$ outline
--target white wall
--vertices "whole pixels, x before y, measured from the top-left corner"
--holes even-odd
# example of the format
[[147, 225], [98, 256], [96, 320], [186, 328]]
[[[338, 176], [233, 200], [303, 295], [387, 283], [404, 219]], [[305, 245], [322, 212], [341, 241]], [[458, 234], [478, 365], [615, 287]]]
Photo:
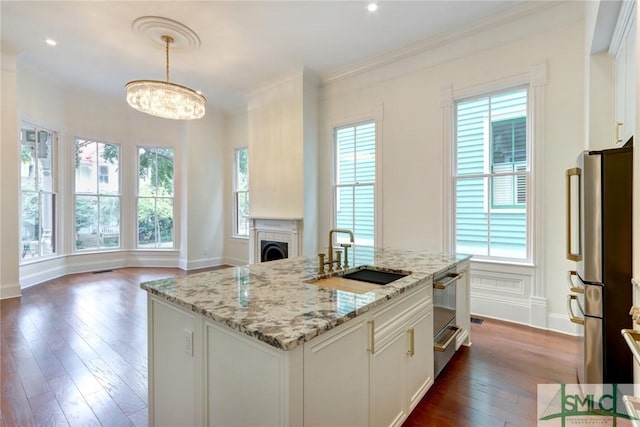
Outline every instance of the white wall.
[[[244, 265], [249, 263], [249, 238], [240, 237], [233, 237], [233, 182], [234, 154], [236, 149], [248, 147], [248, 115], [246, 111], [239, 111], [227, 116], [225, 137], [224, 162], [225, 177], [224, 184], [224, 189], [225, 211], [226, 219], [224, 224], [225, 248], [224, 252], [225, 262], [234, 265]], [[248, 162], [252, 162], [251, 157]]]
[[14, 297], [20, 295], [18, 260], [19, 229], [16, 225], [18, 220], [18, 209], [11, 209], [19, 198], [19, 189], [17, 184], [19, 151], [18, 144], [14, 143], [19, 140], [19, 127], [17, 111], [17, 87], [16, 56], [2, 51], [1, 66], [1, 83], [0, 90], [1, 112], [0, 161], [0, 182], [2, 186], [0, 193], [0, 298]]
[[189, 270], [223, 263], [224, 250], [225, 216], [228, 212], [225, 208], [224, 188], [225, 166], [229, 162], [224, 145], [225, 137], [225, 116], [214, 109], [210, 109], [204, 118], [190, 123], [187, 128], [187, 136], [182, 145], [184, 183], [181, 197], [183, 210], [182, 225], [188, 229], [182, 233], [182, 244], [187, 244], [186, 249], [181, 250], [181, 268]]
[[[529, 72], [532, 65], [546, 62], [548, 73], [545, 107], [543, 146], [535, 148], [543, 152], [544, 175], [536, 177], [538, 185], [544, 186], [543, 217], [538, 220], [545, 225], [533, 275], [542, 281], [548, 300], [548, 314], [561, 324], [555, 328], [569, 327], [565, 311], [565, 276], [570, 266], [564, 255], [564, 173], [574, 162], [584, 143], [583, 107], [584, 99], [583, 69], [584, 31], [579, 5], [570, 4], [544, 11], [524, 21], [513, 22], [433, 49], [420, 55], [350, 78], [338, 79], [325, 86], [321, 106], [320, 200], [330, 200], [331, 124], [368, 113], [383, 107], [381, 149], [383, 153], [381, 166], [383, 195], [381, 210], [384, 246], [445, 250], [445, 208], [450, 196], [443, 191], [447, 159], [444, 154], [441, 96], [442, 87], [451, 86], [454, 91], [492, 82]], [[329, 229], [331, 215], [327, 209], [321, 213], [320, 235]]]

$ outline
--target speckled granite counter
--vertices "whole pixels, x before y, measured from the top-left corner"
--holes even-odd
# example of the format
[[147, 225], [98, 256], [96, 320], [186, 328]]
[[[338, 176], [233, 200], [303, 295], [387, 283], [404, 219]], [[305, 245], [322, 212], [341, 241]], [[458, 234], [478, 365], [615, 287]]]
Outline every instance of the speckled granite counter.
[[326, 288], [307, 283], [317, 277], [317, 259], [302, 257], [194, 274], [185, 277], [164, 279], [141, 283], [141, 288], [168, 301], [223, 324], [282, 350], [289, 350], [325, 332], [414, 287], [429, 283], [432, 276], [444, 271], [459, 262], [467, 260], [469, 256], [457, 255], [447, 255], [423, 251], [376, 249], [366, 264], [382, 269], [401, 270], [412, 274], [371, 292], [360, 294]]

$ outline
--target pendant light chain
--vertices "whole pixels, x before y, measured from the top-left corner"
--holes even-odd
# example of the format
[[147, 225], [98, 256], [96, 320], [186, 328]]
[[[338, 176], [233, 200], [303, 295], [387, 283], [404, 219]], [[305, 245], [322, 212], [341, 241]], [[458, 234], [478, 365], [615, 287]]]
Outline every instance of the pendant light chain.
[[166, 67], [166, 81], [169, 82], [169, 44], [173, 42], [173, 38], [169, 36], [165, 35], [163, 35], [161, 39], [165, 41], [165, 47]]

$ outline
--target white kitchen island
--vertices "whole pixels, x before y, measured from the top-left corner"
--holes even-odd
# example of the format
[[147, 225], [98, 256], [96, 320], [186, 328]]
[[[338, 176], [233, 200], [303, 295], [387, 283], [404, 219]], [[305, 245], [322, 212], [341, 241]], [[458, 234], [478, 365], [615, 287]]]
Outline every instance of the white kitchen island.
[[456, 346], [469, 342], [469, 306], [468, 257], [420, 251], [377, 249], [367, 264], [378, 269], [412, 273], [405, 277], [361, 294], [323, 287], [313, 283], [319, 277], [316, 258], [293, 258], [142, 283], [141, 287], [148, 291], [149, 375], [149, 424], [153, 426], [378, 426], [400, 425], [433, 383], [433, 318], [432, 283], [435, 276], [454, 267], [463, 274], [457, 286], [457, 322], [462, 331], [458, 336]]

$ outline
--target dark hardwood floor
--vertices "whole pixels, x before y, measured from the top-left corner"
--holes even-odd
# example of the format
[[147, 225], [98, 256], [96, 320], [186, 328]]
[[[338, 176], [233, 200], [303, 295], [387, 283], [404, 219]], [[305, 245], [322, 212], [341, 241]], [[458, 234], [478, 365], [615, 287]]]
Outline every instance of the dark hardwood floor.
[[[146, 292], [139, 288], [139, 282], [163, 277], [185, 275], [180, 269], [142, 268], [127, 268], [96, 274], [88, 273], [68, 276], [25, 289], [22, 297], [0, 302], [1, 338], [0, 359], [1, 399], [0, 426], [53, 426], [62, 425], [147, 426]], [[541, 383], [574, 383], [578, 357], [576, 338], [487, 319], [481, 324], [472, 324], [472, 346], [459, 351], [406, 422], [404, 426], [523, 426], [536, 424], [536, 384]]]

